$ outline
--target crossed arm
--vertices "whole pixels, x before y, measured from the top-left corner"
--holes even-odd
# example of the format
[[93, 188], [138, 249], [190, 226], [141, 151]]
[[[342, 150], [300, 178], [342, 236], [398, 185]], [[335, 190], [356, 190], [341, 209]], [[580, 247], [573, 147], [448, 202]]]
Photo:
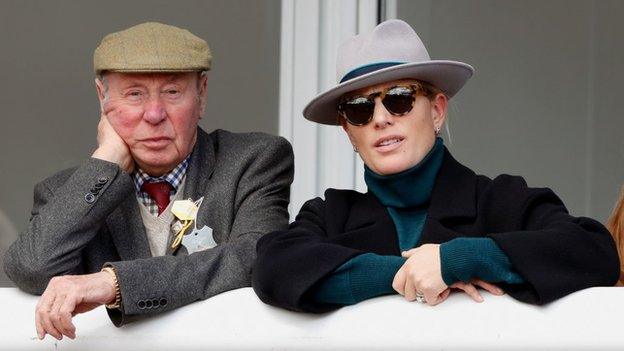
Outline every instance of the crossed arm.
[[[291, 224], [288, 230], [271, 233], [261, 238], [258, 244], [258, 258], [254, 269], [253, 286], [257, 294], [264, 302], [297, 311], [322, 312], [332, 309], [339, 305], [352, 304], [371, 297], [398, 292], [410, 301], [414, 300], [417, 289], [427, 297], [427, 302], [432, 305], [442, 302], [448, 297], [451, 288], [456, 288], [464, 291], [478, 301], [483, 300], [475, 287], [481, 287], [496, 295], [503, 294], [502, 290], [492, 284], [479, 280], [452, 283], [450, 287], [443, 281], [440, 268], [439, 245], [427, 245], [405, 252], [402, 257], [396, 256], [384, 256], [344, 246], [327, 237], [324, 218], [325, 208], [324, 201], [318, 198], [309, 201], [303, 206], [295, 222]], [[359, 282], [365, 289], [353, 288]]]

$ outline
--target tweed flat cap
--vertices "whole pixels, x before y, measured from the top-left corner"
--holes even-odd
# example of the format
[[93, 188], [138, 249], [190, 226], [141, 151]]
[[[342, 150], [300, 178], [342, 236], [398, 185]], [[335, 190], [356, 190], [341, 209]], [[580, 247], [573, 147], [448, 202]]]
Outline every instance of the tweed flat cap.
[[103, 38], [99, 46], [94, 51], [94, 70], [97, 76], [104, 71], [131, 72], [168, 72], [205, 71], [211, 68], [212, 55], [206, 41], [194, 35], [187, 30], [172, 26], [154, 22], [146, 22], [121, 31], [109, 34]]

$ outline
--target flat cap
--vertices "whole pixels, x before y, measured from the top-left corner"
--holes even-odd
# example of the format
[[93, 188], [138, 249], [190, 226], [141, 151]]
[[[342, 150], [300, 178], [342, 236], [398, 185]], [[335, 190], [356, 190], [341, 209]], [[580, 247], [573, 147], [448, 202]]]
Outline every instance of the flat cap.
[[205, 71], [211, 68], [212, 55], [206, 41], [196, 36], [187, 30], [172, 26], [154, 22], [146, 22], [121, 31], [106, 35], [94, 52], [94, 70], [97, 76], [104, 71], [131, 72], [170, 72]]

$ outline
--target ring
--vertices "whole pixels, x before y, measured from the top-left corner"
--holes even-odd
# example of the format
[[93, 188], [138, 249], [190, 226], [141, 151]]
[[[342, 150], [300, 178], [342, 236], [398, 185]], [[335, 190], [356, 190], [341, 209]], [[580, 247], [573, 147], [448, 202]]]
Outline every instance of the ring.
[[426, 301], [424, 295], [420, 292], [416, 292], [416, 298], [415, 300], [420, 303], [426, 303]]

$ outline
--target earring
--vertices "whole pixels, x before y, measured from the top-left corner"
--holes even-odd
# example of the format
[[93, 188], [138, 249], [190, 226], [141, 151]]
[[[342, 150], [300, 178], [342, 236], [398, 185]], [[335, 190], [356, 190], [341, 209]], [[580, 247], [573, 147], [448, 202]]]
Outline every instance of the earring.
[[434, 127], [434, 129], [436, 136], [440, 134], [440, 127]]
[[356, 146], [354, 144], [353, 146], [353, 150], [356, 154], [357, 153], [359, 152]]

